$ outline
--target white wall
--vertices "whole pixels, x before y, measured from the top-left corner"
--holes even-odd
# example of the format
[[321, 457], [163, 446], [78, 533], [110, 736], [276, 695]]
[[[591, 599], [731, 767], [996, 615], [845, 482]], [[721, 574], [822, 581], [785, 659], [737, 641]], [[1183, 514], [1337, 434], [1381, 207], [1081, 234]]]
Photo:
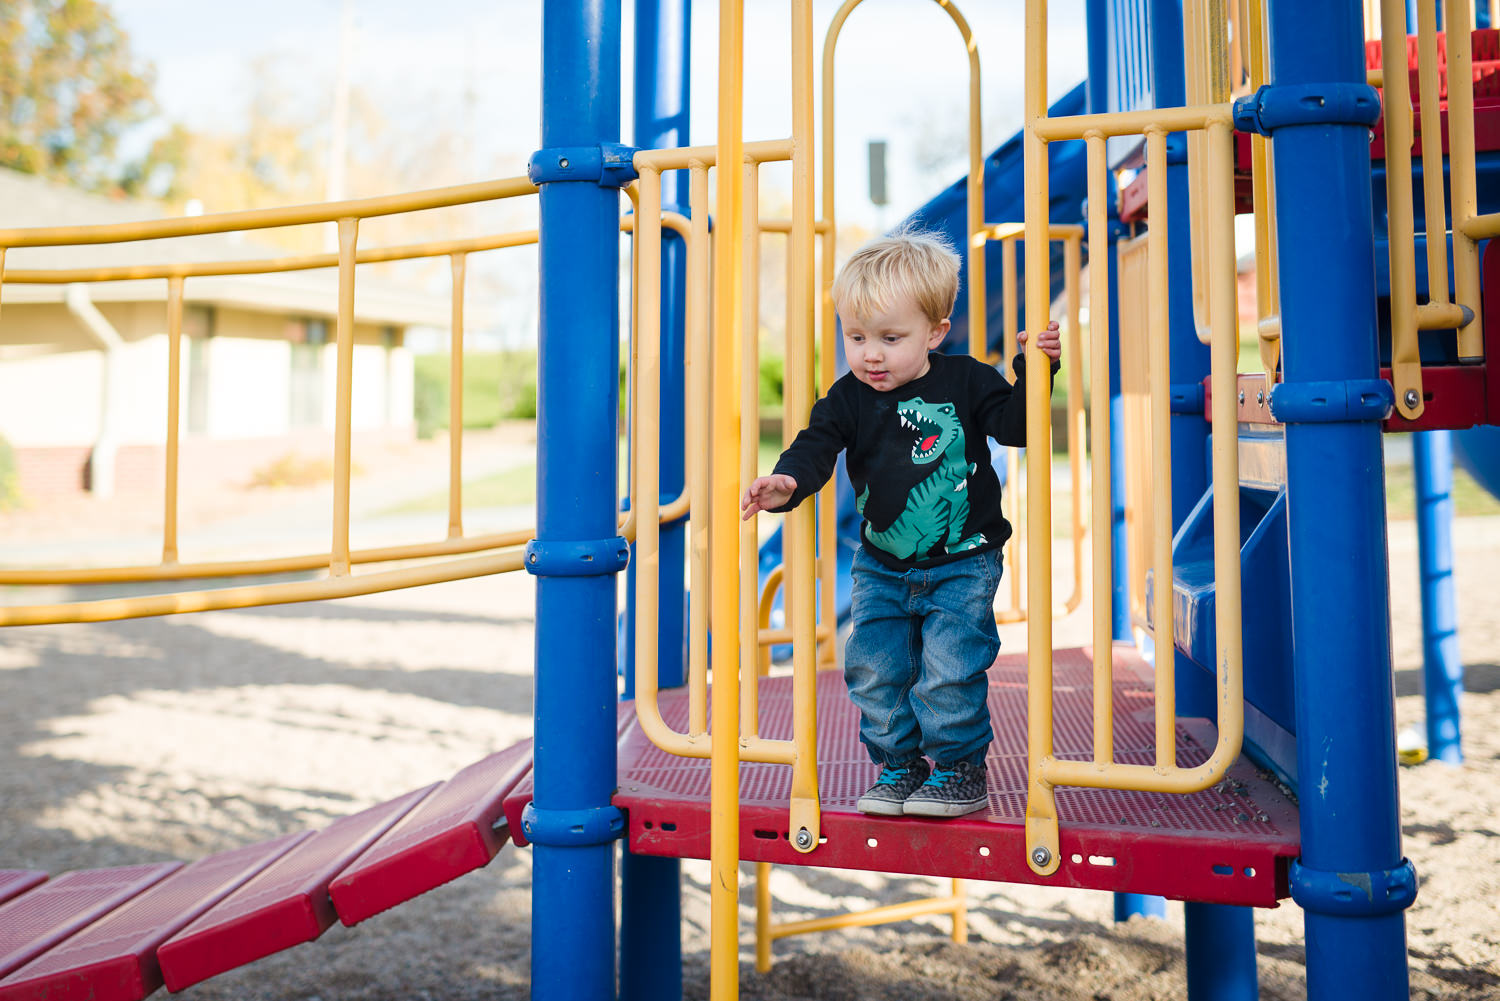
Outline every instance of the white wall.
[[[99, 440], [105, 354], [61, 306], [12, 306], [6, 309], [7, 335], [0, 343], [0, 432], [16, 447], [88, 446]], [[208, 395], [206, 436], [227, 439], [281, 436], [290, 430], [291, 345], [285, 338], [287, 317], [225, 309], [220, 315], [216, 335], [205, 341]], [[165, 442], [167, 358], [168, 344], [159, 308], [139, 310], [117, 303], [105, 311], [125, 342], [118, 350], [113, 406], [117, 445], [158, 444]], [[413, 357], [405, 347], [385, 347], [379, 326], [361, 325], [355, 330], [352, 427], [359, 431], [413, 426]], [[333, 429], [336, 400], [336, 346], [330, 342], [323, 349], [323, 427]], [[183, 337], [181, 361], [181, 431], [186, 435], [189, 383], [190, 338]]]
[[219, 438], [245, 438], [280, 435], [288, 432], [290, 420], [289, 382], [291, 367], [291, 345], [284, 341], [215, 336], [207, 343], [208, 406], [207, 435]]

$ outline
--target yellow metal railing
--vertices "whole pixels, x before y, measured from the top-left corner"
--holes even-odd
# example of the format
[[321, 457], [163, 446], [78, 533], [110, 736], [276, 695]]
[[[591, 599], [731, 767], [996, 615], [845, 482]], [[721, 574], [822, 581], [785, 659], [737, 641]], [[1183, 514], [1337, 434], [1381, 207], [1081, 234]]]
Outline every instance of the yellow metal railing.
[[1392, 376], [1398, 412], [1407, 419], [1419, 418], [1425, 408], [1417, 333], [1422, 330], [1456, 329], [1460, 361], [1473, 362], [1484, 359], [1478, 241], [1500, 234], [1500, 214], [1477, 214], [1471, 44], [1468, 31], [1472, 16], [1469, 0], [1458, 0], [1447, 5], [1448, 23], [1466, 26], [1448, 34], [1448, 126], [1452, 197], [1453, 293], [1450, 297], [1447, 245], [1450, 234], [1443, 179], [1444, 169], [1435, 6], [1418, 4], [1418, 99], [1416, 112], [1422, 129], [1423, 196], [1426, 231], [1428, 302], [1418, 304], [1415, 279], [1414, 214], [1411, 188], [1413, 128], [1407, 57], [1406, 6], [1398, 0], [1382, 0], [1380, 13], [1391, 294]]
[[[178, 563], [177, 533], [179, 376], [183, 289], [185, 279], [340, 267], [339, 344], [352, 343], [352, 265], [445, 256], [452, 262], [452, 385], [462, 385], [463, 290], [467, 254], [537, 242], [535, 230], [479, 238], [356, 250], [352, 245], [352, 226], [345, 223], [341, 253], [271, 259], [52, 270], [0, 269], [0, 279], [17, 285], [167, 279], [168, 391], [162, 562], [155, 565], [82, 568], [0, 570], [0, 585], [82, 584], [253, 576], [331, 568], [327, 579], [59, 604], [0, 607], [0, 626], [94, 621], [335, 598], [520, 569], [521, 549], [535, 534], [535, 529], [463, 537], [461, 513], [461, 434], [451, 434], [449, 473], [449, 537], [444, 541], [348, 550], [348, 498], [350, 466], [347, 449], [352, 376], [340, 374], [336, 432], [346, 443], [335, 469], [335, 547], [327, 553], [251, 560]], [[307, 206], [103, 227], [12, 230], [2, 235], [18, 247], [101, 242], [101, 230], [112, 240], [139, 240], [194, 233], [226, 232], [234, 225], [293, 225], [359, 210], [369, 216], [524, 194], [535, 189], [521, 179], [324, 206]], [[450, 556], [498, 549], [492, 556], [349, 577], [349, 565]], [[661, 519], [675, 519], [687, 512], [687, 493], [660, 510]], [[450, 393], [450, 428], [462, 428], [462, 393]], [[684, 217], [667, 212], [662, 221], [688, 239], [691, 235]], [[622, 533], [634, 537], [634, 518], [626, 516], [621, 523]], [[340, 372], [348, 373], [352, 364], [340, 347]]]
[[772, 964], [771, 947], [776, 940], [797, 935], [898, 922], [929, 915], [949, 914], [953, 918], [951, 937], [956, 944], [967, 943], [967, 897], [962, 878], [951, 879], [951, 891], [948, 895], [924, 898], [825, 917], [781, 922], [772, 921], [772, 899], [769, 881], [771, 863], [759, 862], [756, 866], [756, 930], [755, 961], [757, 972], [768, 972]]
[[[1071, 484], [1070, 522], [1073, 559], [1073, 587], [1067, 599], [1051, 611], [1058, 618], [1073, 613], [1082, 602], [1084, 573], [1083, 540], [1089, 526], [1083, 516], [1083, 474], [1082, 459], [1086, 427], [1083, 405], [1080, 274], [1083, 225], [1050, 224], [1047, 240], [1064, 244], [1064, 330], [1067, 377], [1067, 409], [1066, 436]], [[1020, 454], [1013, 448], [1007, 450], [1007, 489], [1003, 498], [1004, 508], [1015, 530], [1006, 548], [1006, 561], [1010, 569], [1010, 608], [996, 611], [996, 623], [1024, 622], [1028, 614], [1022, 595], [1025, 559], [1021, 543], [1025, 522], [1025, 509], [1021, 502]], [[1003, 344], [998, 359], [1008, 374], [1017, 348], [1019, 309], [1017, 290], [1016, 243], [1024, 241], [1024, 223], [1000, 223], [985, 227], [974, 239], [978, 245], [991, 240], [1002, 243]]]
[[[1226, 103], [1113, 114], [1048, 118], [1046, 100], [1046, 0], [1028, 0], [1026, 11], [1025, 169], [1026, 173], [1026, 315], [1045, 316], [1048, 306], [1047, 236], [1049, 193], [1047, 142], [1084, 140], [1088, 151], [1088, 194], [1091, 279], [1091, 324], [1107, 318], [1108, 246], [1105, 141], [1110, 136], [1144, 135], [1150, 204], [1148, 314], [1151, 385], [1152, 469], [1156, 498], [1170, 497], [1169, 360], [1166, 135], [1172, 131], [1201, 132], [1207, 162], [1204, 223], [1214, 422], [1221, 428], [1235, 428], [1237, 337], [1233, 232], [1233, 131], [1231, 107]], [[1109, 618], [1111, 567], [1107, 502], [1094, 504], [1094, 748], [1090, 761], [1057, 758], [1052, 733], [1052, 637], [1050, 616], [1031, 616], [1028, 622], [1028, 712], [1029, 784], [1026, 815], [1027, 861], [1037, 875], [1051, 875], [1061, 865], [1054, 788], [1059, 784], [1183, 793], [1205, 788], [1219, 780], [1238, 755], [1243, 729], [1237, 442], [1233, 434], [1217, 434], [1213, 442], [1214, 515], [1219, 739], [1206, 761], [1194, 767], [1177, 767], [1173, 676], [1172, 541], [1170, 505], [1156, 504], [1153, 529], [1154, 621], [1156, 639], [1154, 764], [1117, 763], [1113, 753], [1111, 633]], [[1029, 557], [1028, 596], [1030, 607], [1046, 607], [1051, 602], [1049, 400], [1045, 380], [1028, 382], [1027, 504]], [[1108, 339], [1092, 338], [1091, 392], [1095, 495], [1108, 485]], [[1027, 345], [1029, 366], [1047, 364], [1033, 342]]]

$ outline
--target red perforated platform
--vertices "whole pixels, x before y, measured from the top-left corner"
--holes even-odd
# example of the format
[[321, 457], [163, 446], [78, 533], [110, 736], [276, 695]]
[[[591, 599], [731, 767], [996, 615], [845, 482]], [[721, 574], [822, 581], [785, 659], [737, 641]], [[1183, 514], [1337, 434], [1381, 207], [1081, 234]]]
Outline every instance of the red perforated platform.
[[308, 835], [301, 833], [204, 858], [176, 872], [0, 981], [0, 1001], [139, 1001], [161, 986], [162, 980], [155, 953], [159, 945]]
[[508, 834], [502, 819], [504, 799], [532, 767], [532, 741], [527, 740], [468, 766], [428, 796], [377, 843], [331, 883], [328, 891], [341, 922], [350, 926], [485, 865], [498, 853]]
[[46, 881], [48, 875], [44, 872], [33, 870], [0, 870], [0, 905]]
[[156, 953], [166, 985], [173, 992], [273, 953], [315, 939], [337, 920], [327, 889], [332, 879], [438, 786], [433, 784], [336, 822], [302, 842], [162, 946]]
[[[741, 858], [749, 860], [1056, 885], [1152, 894], [1206, 902], [1273, 907], [1287, 892], [1286, 866], [1300, 848], [1296, 806], [1243, 758], [1214, 789], [1186, 796], [1072, 788], [1057, 789], [1062, 867], [1049, 879], [1034, 875], [1025, 862], [1026, 687], [1024, 655], [1002, 656], [990, 670], [990, 707], [996, 735], [988, 760], [990, 803], [988, 811], [946, 821], [864, 816], [853, 805], [877, 773], [858, 741], [858, 715], [837, 672], [820, 675], [818, 740], [823, 843], [809, 856], [796, 852], [786, 840], [790, 768], [747, 763], [741, 771]], [[621, 738], [618, 805], [628, 811], [630, 849], [639, 854], [707, 858], [709, 840], [709, 763], [661, 753], [632, 723]], [[1115, 759], [1126, 763], [1151, 763], [1153, 748], [1151, 669], [1132, 649], [1114, 651]], [[1092, 663], [1088, 649], [1055, 652], [1054, 739], [1059, 757], [1087, 758], [1092, 750]], [[775, 739], [790, 736], [791, 678], [763, 679], [760, 698], [762, 734]], [[1187, 767], [1205, 760], [1215, 735], [1206, 720], [1178, 721], [1177, 762]], [[679, 690], [662, 696], [662, 713], [668, 724], [683, 730], [686, 720], [685, 694]]]

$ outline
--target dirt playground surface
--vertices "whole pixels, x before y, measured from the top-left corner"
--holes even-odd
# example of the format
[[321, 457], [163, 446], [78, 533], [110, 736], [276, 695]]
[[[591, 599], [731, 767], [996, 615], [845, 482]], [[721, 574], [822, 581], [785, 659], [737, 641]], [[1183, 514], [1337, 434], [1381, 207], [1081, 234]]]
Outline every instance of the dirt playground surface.
[[[66, 871], [200, 856], [328, 822], [451, 773], [531, 732], [534, 588], [526, 575], [504, 576], [342, 601], [87, 625], [16, 628], [0, 634], [0, 867]], [[1181, 905], [1169, 904], [1167, 920], [1111, 921], [1111, 897], [1102, 893], [970, 882], [969, 944], [953, 945], [942, 917], [782, 940], [770, 974], [753, 972], [751, 866], [742, 878], [741, 995], [746, 1000], [1142, 1001], [1186, 997]], [[1422, 879], [1417, 903], [1405, 914], [1414, 999], [1500, 999], [1500, 597], [1493, 580], [1500, 558], [1500, 520], [1468, 519], [1454, 525], [1461, 649], [1467, 669], [1463, 722], [1467, 762], [1457, 769], [1432, 762], [1400, 770], [1403, 847]], [[336, 926], [318, 940], [187, 990], [192, 1001], [444, 1001], [526, 998], [532, 980], [565, 972], [530, 969], [530, 853], [508, 845], [488, 867], [351, 929]], [[780, 867], [771, 875], [778, 920], [813, 917], [928, 896], [943, 888], [937, 879]], [[1391, 529], [1397, 727], [1421, 720], [1421, 665], [1414, 529], [1398, 521]], [[1303, 916], [1290, 900], [1256, 913], [1262, 998], [1291, 999], [1304, 996]], [[707, 865], [683, 864], [685, 997], [707, 998]], [[0, 537], [17, 541], [29, 522], [0, 515]], [[228, 508], [271, 507], [270, 500], [251, 498]], [[1005, 649], [1024, 646], [1024, 632], [1011, 632]], [[1080, 611], [1061, 630], [1088, 628]], [[12, 591], [11, 604], [35, 599]]]

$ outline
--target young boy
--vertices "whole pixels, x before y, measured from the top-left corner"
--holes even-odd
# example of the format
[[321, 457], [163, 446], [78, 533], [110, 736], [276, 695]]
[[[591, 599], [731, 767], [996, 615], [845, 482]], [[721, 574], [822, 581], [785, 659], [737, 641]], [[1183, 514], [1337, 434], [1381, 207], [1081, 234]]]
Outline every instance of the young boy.
[[[882, 770], [857, 807], [868, 814], [955, 817], [987, 806], [984, 757], [992, 738], [985, 674], [1000, 649], [992, 608], [1002, 570], [1001, 548], [1012, 532], [1000, 509], [1000, 485], [990, 463], [987, 434], [1007, 445], [1025, 446], [1025, 365], [1018, 351], [1013, 386], [995, 368], [969, 357], [934, 353], [949, 331], [961, 263], [954, 251], [935, 235], [909, 231], [867, 243], [848, 260], [832, 287], [849, 370], [812, 409], [810, 423], [781, 456], [771, 475], [755, 479], [742, 498], [743, 516], [791, 509], [826, 483], [842, 449], [862, 520], [862, 544], [853, 560], [852, 632], [845, 650], [845, 677], [852, 700], [861, 712], [860, 739]], [[1038, 347], [1058, 366], [1060, 341], [1055, 322], [1037, 336]]]

